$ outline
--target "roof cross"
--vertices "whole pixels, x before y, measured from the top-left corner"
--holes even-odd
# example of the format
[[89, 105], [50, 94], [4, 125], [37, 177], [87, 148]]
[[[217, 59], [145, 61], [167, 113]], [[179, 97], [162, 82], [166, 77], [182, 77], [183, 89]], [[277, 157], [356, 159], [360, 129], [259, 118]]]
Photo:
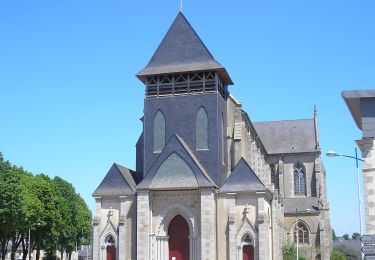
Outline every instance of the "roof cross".
[[183, 0], [180, 0], [180, 2], [179, 11], [182, 12], [182, 10]]

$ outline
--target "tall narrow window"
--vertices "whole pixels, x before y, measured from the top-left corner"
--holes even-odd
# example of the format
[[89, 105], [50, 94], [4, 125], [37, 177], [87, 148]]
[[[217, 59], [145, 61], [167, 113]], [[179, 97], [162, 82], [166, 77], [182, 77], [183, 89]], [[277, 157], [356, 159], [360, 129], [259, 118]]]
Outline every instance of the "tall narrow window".
[[305, 173], [304, 168], [302, 165], [298, 164], [295, 166], [294, 173], [294, 185], [295, 195], [306, 195], [306, 177]]
[[155, 152], [159, 152], [162, 151], [165, 145], [165, 119], [163, 113], [159, 110], [156, 115], [154, 119], [154, 150]]
[[297, 237], [298, 239], [299, 244], [308, 244], [309, 242], [309, 231], [307, 227], [303, 222], [299, 221], [295, 224], [294, 229], [294, 243], [297, 243]]
[[202, 149], [208, 149], [208, 117], [206, 112], [204, 108], [202, 106], [197, 113], [196, 118], [196, 148], [197, 150]]

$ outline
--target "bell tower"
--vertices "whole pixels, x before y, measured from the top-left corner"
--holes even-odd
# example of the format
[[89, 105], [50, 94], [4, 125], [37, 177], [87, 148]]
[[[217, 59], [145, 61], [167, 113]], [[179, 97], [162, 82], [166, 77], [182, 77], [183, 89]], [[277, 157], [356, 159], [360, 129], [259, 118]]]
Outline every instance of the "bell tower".
[[222, 185], [221, 177], [227, 163], [226, 146], [226, 102], [228, 95], [228, 85], [232, 85], [233, 83], [225, 68], [216, 61], [189, 23], [183, 14], [179, 12], [151, 59], [144, 69], [136, 75], [145, 85], [144, 116], [144, 127], [143, 142], [144, 146], [143, 175], [145, 176], [172, 136], [175, 135], [182, 139], [207, 172], [216, 185]]

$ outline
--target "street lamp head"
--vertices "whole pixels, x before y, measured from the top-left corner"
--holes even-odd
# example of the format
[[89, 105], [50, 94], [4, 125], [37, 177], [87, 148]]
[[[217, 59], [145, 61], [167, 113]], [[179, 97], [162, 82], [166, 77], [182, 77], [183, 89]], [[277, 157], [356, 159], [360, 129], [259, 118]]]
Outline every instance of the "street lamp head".
[[333, 151], [330, 151], [326, 153], [326, 156], [331, 157], [333, 157], [337, 156], [337, 153]]

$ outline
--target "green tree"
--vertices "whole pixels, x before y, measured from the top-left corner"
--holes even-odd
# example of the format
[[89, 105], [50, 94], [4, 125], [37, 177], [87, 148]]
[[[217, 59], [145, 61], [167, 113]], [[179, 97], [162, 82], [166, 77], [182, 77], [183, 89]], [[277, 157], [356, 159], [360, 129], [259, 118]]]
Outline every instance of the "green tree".
[[347, 233], [343, 235], [344, 240], [349, 240], [349, 233], [348, 235]]
[[75, 190], [73, 185], [59, 177], [55, 177], [52, 181], [48, 176], [41, 174], [35, 176], [19, 167], [13, 166], [8, 161], [4, 161], [2, 154], [0, 154], [0, 236], [2, 259], [4, 260], [9, 245], [11, 245], [11, 259], [15, 260], [15, 253], [19, 246], [22, 245], [23, 251], [23, 260], [30, 255], [28, 251], [29, 245], [32, 250], [36, 249], [37, 253], [36, 257], [39, 258], [42, 248], [46, 253], [48, 259], [55, 259], [55, 254], [57, 247], [62, 253], [65, 251], [70, 259], [73, 251], [79, 246], [83, 244], [89, 244], [91, 236], [91, 212], [88, 208], [85, 202]]
[[29, 190], [31, 196], [35, 197], [39, 202], [42, 207], [40, 207], [37, 213], [37, 218], [34, 227], [33, 225], [32, 240], [32, 248], [37, 249], [36, 259], [39, 259], [40, 254], [40, 250], [44, 249], [45, 251], [50, 252], [55, 250], [57, 242], [58, 234], [56, 226], [60, 219], [60, 215], [57, 208], [58, 194], [55, 187], [52, 183], [49, 177], [43, 174], [38, 175], [34, 176], [28, 186]]
[[356, 232], [352, 234], [352, 239], [355, 240], [360, 240], [361, 239], [361, 235], [358, 233]]
[[[23, 260], [25, 260], [28, 255], [29, 244], [33, 250], [32, 242], [35, 241], [34, 237], [36, 230], [36, 228], [40, 226], [42, 221], [41, 216], [39, 213], [44, 211], [44, 206], [41, 200], [36, 196], [34, 196], [35, 192], [34, 191], [34, 184], [35, 180], [33, 175], [29, 173], [22, 174], [22, 180], [21, 184], [23, 201], [22, 202], [23, 221], [25, 228], [25, 239], [22, 240], [23, 256]], [[30, 228], [31, 237], [33, 241], [30, 241], [29, 232], [28, 232]]]
[[63, 252], [67, 253], [69, 260], [72, 252], [83, 243], [88, 243], [91, 236], [91, 212], [82, 198], [76, 193], [74, 188], [71, 184], [59, 177], [54, 177], [53, 182], [58, 193], [58, 207], [61, 217], [58, 223], [58, 228], [59, 232], [58, 237], [58, 247], [61, 253], [62, 258]]
[[332, 249], [334, 250], [332, 251], [330, 256], [330, 260], [347, 260], [348, 258], [343, 254], [342, 253], [342, 252], [336, 249]]
[[[19, 174], [16, 173], [17, 169], [11, 165], [8, 161], [4, 161], [4, 160], [1, 154], [0, 159], [0, 227], [0, 233], [1, 245], [2, 259], [5, 259], [6, 252], [10, 241], [17, 241], [22, 238], [18, 231], [18, 225], [20, 218], [22, 215], [21, 208], [18, 206], [22, 203], [21, 187], [20, 185], [21, 179]], [[12, 244], [12, 249], [16, 246], [13, 242]], [[14, 259], [14, 253], [11, 254], [12, 259]]]

